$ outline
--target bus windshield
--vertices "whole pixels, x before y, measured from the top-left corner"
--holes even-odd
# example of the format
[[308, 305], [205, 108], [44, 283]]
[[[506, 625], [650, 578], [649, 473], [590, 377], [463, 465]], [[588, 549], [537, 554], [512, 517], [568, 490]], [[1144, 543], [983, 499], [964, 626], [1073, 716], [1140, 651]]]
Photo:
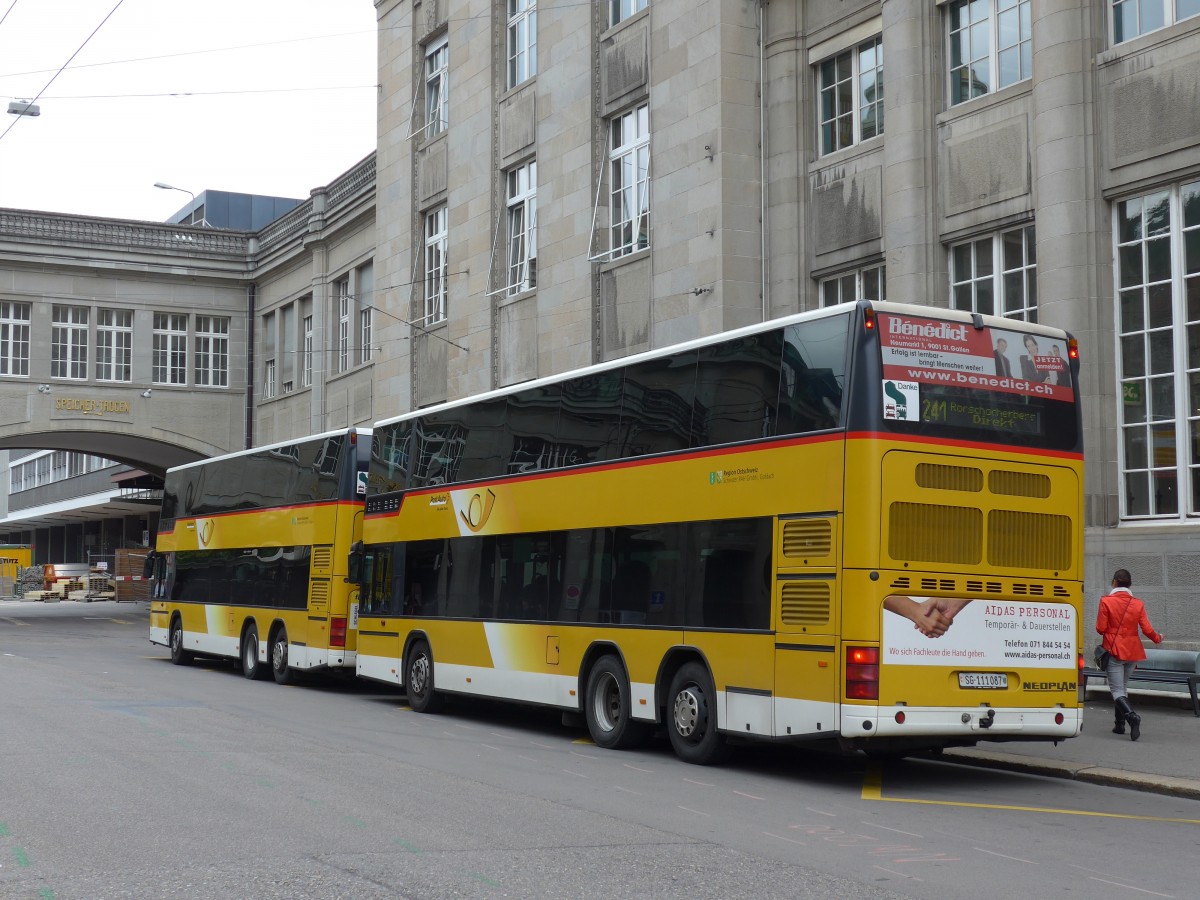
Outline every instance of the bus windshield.
[[1075, 450], [1079, 441], [1075, 383], [1065, 340], [1017, 328], [975, 327], [968, 323], [881, 312], [878, 317], [883, 379], [881, 417], [886, 429], [912, 435], [979, 441], [1066, 451]]

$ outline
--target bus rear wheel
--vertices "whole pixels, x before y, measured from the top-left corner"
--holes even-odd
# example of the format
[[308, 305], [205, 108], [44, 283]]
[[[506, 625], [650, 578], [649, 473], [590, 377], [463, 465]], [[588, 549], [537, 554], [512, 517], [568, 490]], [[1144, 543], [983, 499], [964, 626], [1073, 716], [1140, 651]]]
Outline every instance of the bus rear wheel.
[[291, 683], [294, 679], [288, 664], [288, 640], [286, 628], [281, 625], [276, 631], [270, 647], [270, 657], [273, 675], [276, 682], [282, 686]]
[[240, 653], [242, 673], [247, 679], [258, 680], [263, 674], [258, 652], [258, 635], [256, 626], [252, 623], [246, 630], [243, 637]]
[[632, 719], [631, 689], [623, 665], [617, 657], [608, 654], [598, 661], [589, 674], [585, 696], [585, 711], [589, 733], [596, 745], [608, 749], [627, 749], [643, 744], [650, 734], [650, 729], [646, 724]]
[[442, 707], [442, 698], [437, 695], [434, 689], [434, 665], [429, 645], [423, 641], [417, 641], [409, 649], [405, 665], [405, 688], [410, 708], [419, 713], [435, 713]]
[[172, 620], [169, 632], [169, 641], [170, 657], [173, 664], [178, 665], [190, 665], [194, 654], [184, 649], [184, 639], [181, 619], [177, 616]]
[[683, 761], [699, 765], [707, 765], [721, 762], [728, 758], [730, 749], [723, 735], [718, 731], [715, 702], [715, 689], [706, 667], [697, 662], [688, 662], [681, 667], [672, 679], [668, 697], [667, 721], [669, 738], [676, 753]]

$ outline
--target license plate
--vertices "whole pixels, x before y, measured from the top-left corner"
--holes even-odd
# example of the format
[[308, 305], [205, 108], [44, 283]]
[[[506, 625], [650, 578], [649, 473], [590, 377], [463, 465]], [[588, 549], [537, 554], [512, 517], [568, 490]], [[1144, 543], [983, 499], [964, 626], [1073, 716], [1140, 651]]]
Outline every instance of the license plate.
[[1007, 673], [959, 672], [958, 679], [960, 688], [983, 689], [1007, 689], [1008, 685]]

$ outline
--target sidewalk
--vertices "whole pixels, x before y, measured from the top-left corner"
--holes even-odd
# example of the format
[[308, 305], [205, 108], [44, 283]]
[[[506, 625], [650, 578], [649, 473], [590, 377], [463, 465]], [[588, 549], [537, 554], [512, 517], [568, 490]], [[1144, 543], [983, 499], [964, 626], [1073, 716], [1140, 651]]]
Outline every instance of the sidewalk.
[[1139, 691], [1130, 695], [1135, 709], [1143, 716], [1139, 741], [1113, 734], [1113, 708], [1107, 689], [1099, 687], [1088, 691], [1082, 735], [1057, 744], [1035, 742], [981, 743], [974, 748], [945, 750], [943, 759], [971, 765], [1031, 773], [1200, 799], [1200, 719], [1194, 716], [1188, 694], [1165, 691]]

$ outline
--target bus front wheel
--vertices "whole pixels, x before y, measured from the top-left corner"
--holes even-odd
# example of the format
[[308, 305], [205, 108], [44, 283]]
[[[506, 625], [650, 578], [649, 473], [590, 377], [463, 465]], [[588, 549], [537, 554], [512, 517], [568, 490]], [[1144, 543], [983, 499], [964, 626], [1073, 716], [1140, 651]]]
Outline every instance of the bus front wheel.
[[189, 665], [193, 658], [192, 653], [184, 649], [184, 636], [180, 617], [176, 616], [172, 621], [169, 634], [169, 641], [170, 657], [173, 664], [178, 665]]
[[410, 647], [405, 666], [405, 688], [410, 708], [419, 713], [435, 713], [441, 708], [442, 700], [434, 691], [434, 665], [430, 649], [426, 642], [418, 641]]
[[717, 729], [715, 690], [707, 669], [698, 662], [688, 662], [682, 666], [672, 679], [668, 697], [667, 722], [670, 741], [677, 755], [686, 762], [701, 765], [718, 763], [728, 758], [729, 748], [725, 738]]
[[258, 634], [256, 626], [252, 624], [246, 630], [243, 637], [240, 656], [241, 660], [242, 674], [248, 679], [257, 681], [263, 674], [259, 658]]
[[293, 679], [291, 671], [288, 665], [288, 639], [286, 629], [281, 625], [277, 630], [271, 643], [270, 654], [273, 675], [276, 682], [281, 685], [289, 684]]
[[618, 658], [607, 654], [598, 661], [589, 674], [585, 696], [585, 711], [589, 733], [596, 745], [608, 749], [626, 749], [643, 744], [651, 731], [646, 724], [632, 719], [631, 689], [623, 666]]

